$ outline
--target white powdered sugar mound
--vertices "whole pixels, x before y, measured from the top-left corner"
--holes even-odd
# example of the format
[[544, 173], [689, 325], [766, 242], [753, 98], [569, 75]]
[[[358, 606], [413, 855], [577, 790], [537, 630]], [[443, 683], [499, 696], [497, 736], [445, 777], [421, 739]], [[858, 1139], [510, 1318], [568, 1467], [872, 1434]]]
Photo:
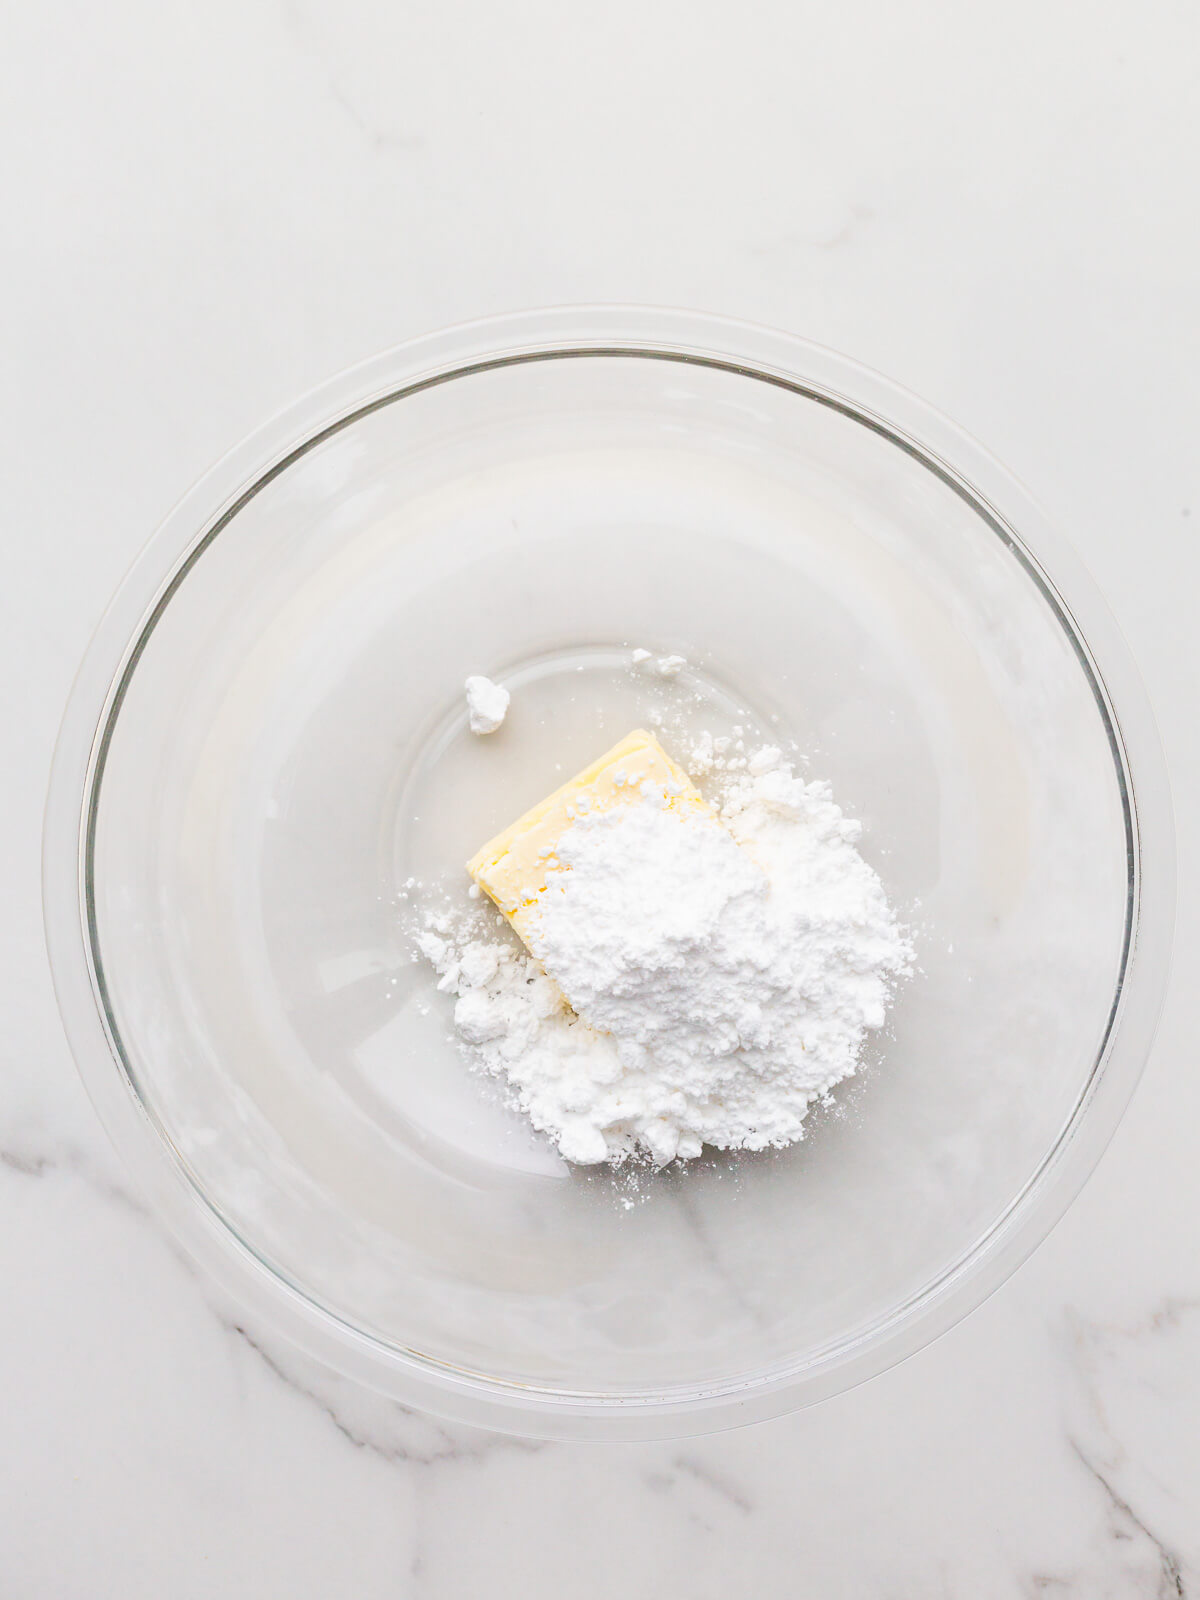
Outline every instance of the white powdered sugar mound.
[[728, 790], [720, 824], [702, 812], [672, 809], [655, 793], [635, 804], [579, 816], [555, 846], [560, 866], [551, 874], [532, 941], [536, 961], [502, 937], [471, 937], [443, 918], [417, 942], [442, 976], [438, 987], [457, 996], [454, 1023], [464, 1047], [486, 1071], [506, 1077], [523, 1109], [571, 1161], [593, 1164], [645, 1153], [657, 1164], [698, 1156], [703, 1146], [756, 1149], [786, 1145], [801, 1137], [806, 1110], [856, 1069], [866, 1033], [883, 1025], [893, 981], [908, 970], [912, 949], [887, 902], [880, 880], [856, 850], [861, 825], [844, 817], [824, 783], [804, 783], [770, 746], [754, 754]]
[[470, 731], [477, 735], [485, 735], [495, 731], [504, 723], [510, 703], [510, 692], [482, 675], [467, 676], [464, 684]]

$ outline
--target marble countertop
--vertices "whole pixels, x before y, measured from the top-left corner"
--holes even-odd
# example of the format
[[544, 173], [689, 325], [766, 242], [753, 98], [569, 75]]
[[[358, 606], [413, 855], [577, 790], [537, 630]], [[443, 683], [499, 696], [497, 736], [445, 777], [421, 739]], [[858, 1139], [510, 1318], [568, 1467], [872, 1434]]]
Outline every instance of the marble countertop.
[[[7, 1312], [0, 1330], [5, 1425], [0, 1453], [0, 1592], [23, 1600], [376, 1597], [728, 1595], [973, 1599], [1182, 1596], [1200, 1592], [1200, 1077], [1189, 1001], [1200, 943], [1196, 596], [1200, 591], [1200, 315], [1197, 311], [1200, 20], [1176, 3], [955, 7], [930, 1], [701, 7], [622, 1], [585, 13], [545, 1], [436, 7], [353, 0], [220, 0], [195, 8], [126, 0], [91, 8], [50, 1], [10, 10], [0, 68], [7, 237], [0, 264], [4, 317], [3, 735], [3, 1074], [0, 1078], [0, 1239]], [[1145, 1080], [1099, 1171], [1046, 1244], [985, 1306], [928, 1350], [843, 1398], [768, 1425], [680, 1445], [535, 1445], [445, 1427], [354, 1389], [263, 1338], [253, 1341], [142, 1207], [84, 1098], [59, 1027], [40, 936], [38, 847], [45, 777], [60, 710], [88, 633], [134, 552], [176, 497], [227, 446], [311, 383], [390, 343], [455, 320], [522, 306], [592, 300], [680, 304], [776, 324], [839, 348], [908, 385], [964, 423], [1022, 476], [1082, 551], [1127, 632], [1155, 702], [1176, 785], [1183, 885], [1174, 987]]]

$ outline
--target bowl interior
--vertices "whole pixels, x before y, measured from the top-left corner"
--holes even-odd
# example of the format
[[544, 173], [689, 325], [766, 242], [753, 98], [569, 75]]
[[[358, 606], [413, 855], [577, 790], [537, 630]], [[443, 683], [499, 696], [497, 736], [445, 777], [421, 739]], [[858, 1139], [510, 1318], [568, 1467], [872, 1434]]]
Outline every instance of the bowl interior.
[[[235, 507], [192, 555], [148, 625], [110, 725], [93, 806], [88, 871], [93, 957], [126, 1068], [146, 1108], [222, 1221], [287, 1283], [379, 1343], [524, 1389], [616, 1397], [685, 1396], [808, 1365], [880, 1329], [955, 1267], [1008, 1211], [1053, 1150], [1095, 1071], [1120, 981], [1130, 901], [1127, 819], [1104, 712], [1077, 642], [1029, 563], [971, 496], [898, 438], [822, 398], [734, 367], [657, 356], [577, 353], [489, 365], [399, 394], [301, 450]], [[412, 954], [404, 883], [466, 887], [461, 864], [480, 842], [632, 726], [661, 717], [668, 742], [736, 723], [797, 746], [866, 830], [863, 847], [916, 936], [920, 966], [864, 1070], [796, 1148], [768, 1156], [706, 1159], [640, 1184], [567, 1167], [462, 1062], [448, 1036], [450, 1005]], [[460, 686], [472, 671], [503, 679], [514, 691], [509, 722], [487, 741], [468, 735]], [[686, 654], [690, 669], [672, 687], [628, 670], [631, 645]]]

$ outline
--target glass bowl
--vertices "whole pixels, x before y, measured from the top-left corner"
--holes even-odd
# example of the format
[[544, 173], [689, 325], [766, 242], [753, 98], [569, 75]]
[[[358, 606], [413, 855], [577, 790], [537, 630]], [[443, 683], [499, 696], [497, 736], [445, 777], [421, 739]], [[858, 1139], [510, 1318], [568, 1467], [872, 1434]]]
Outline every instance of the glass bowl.
[[[612, 309], [514, 315], [414, 342], [327, 384], [234, 450], [180, 504], [140, 557], [100, 625], [69, 702], [53, 770], [45, 839], [45, 922], [60, 1006], [82, 1076], [118, 1148], [186, 1248], [282, 1335], [396, 1398], [452, 1419], [543, 1437], [650, 1437], [700, 1432], [768, 1416], [840, 1391], [917, 1349], [982, 1300], [1051, 1228], [1100, 1155], [1132, 1090], [1150, 1043], [1168, 965], [1175, 888], [1169, 794], [1152, 715], [1116, 629], [1085, 573], [1010, 476], [954, 426], [887, 381], [799, 339], [693, 314]], [[627, 666], [631, 645], [687, 656], [686, 704], [794, 742], [865, 830], [863, 847], [916, 936], [919, 966], [861, 1074], [797, 1147], [769, 1155], [706, 1158], [639, 1183], [566, 1166], [455, 1053], [447, 1002], [411, 951], [403, 884], [461, 884], [464, 858], [518, 812], [660, 705]], [[468, 736], [461, 685], [470, 672], [502, 679], [514, 692], [509, 722], [489, 741]]]

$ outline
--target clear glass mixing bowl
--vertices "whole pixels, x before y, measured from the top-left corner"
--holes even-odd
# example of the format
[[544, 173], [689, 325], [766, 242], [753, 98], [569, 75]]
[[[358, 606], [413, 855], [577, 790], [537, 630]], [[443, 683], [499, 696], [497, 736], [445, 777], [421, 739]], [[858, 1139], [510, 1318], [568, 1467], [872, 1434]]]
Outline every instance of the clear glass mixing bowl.
[[[981, 1300], [1046, 1233], [1097, 1159], [1132, 1089], [1150, 1042], [1168, 962], [1174, 880], [1169, 795], [1151, 715], [1116, 630], [1087, 578], [1008, 474], [949, 423], [879, 377], [797, 339], [694, 315], [607, 309], [514, 316], [417, 341], [330, 383], [236, 449], [180, 505], [140, 558], [98, 630], [66, 713], [49, 799], [45, 859], [47, 934], [62, 1011], [81, 1072], [118, 1147], [187, 1247], [284, 1334], [391, 1395], [449, 1417], [540, 1436], [638, 1437], [702, 1431], [771, 1414], [840, 1390], [916, 1349]], [[629, 645], [685, 654], [702, 718], [739, 720], [795, 740], [866, 830], [864, 848], [917, 937], [920, 965], [864, 1073], [800, 1146], [773, 1155], [705, 1160], [645, 1183], [634, 1206], [609, 1175], [568, 1169], [463, 1064], [447, 1039], [448, 1011], [407, 940], [397, 894], [406, 878], [461, 880], [461, 862], [483, 839], [656, 707], [626, 667]], [[514, 689], [510, 723], [489, 742], [468, 736], [460, 686], [475, 671]]]

